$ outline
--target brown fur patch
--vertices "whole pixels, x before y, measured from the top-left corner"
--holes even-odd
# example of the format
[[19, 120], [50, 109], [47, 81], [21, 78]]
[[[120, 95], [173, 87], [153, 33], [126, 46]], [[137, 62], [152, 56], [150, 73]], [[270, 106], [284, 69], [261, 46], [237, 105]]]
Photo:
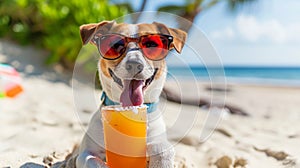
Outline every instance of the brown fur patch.
[[96, 32], [97, 33], [101, 33], [106, 32], [116, 23], [113, 21], [103, 21], [99, 23], [95, 23], [85, 24], [80, 26], [80, 33], [82, 41], [84, 45], [88, 43], [92, 39]]
[[113, 71], [114, 69], [122, 60], [124, 56], [121, 57], [115, 60], [107, 60], [102, 58], [101, 60], [100, 58], [100, 66], [101, 70], [105, 76], [111, 78], [110, 74], [109, 73], [108, 68], [111, 68]]
[[159, 64], [160, 64], [159, 67], [159, 68], [155, 76], [155, 80], [156, 79], [160, 78], [163, 73], [164, 73], [166, 65], [166, 61], [165, 60], [161, 60]]

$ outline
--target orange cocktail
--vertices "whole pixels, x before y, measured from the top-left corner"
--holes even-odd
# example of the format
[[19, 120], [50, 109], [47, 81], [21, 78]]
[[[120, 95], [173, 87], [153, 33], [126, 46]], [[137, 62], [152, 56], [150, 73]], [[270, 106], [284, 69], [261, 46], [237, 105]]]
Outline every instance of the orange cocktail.
[[103, 126], [104, 130], [104, 137], [106, 152], [106, 159], [107, 163], [110, 168], [135, 168], [133, 167], [142, 168], [146, 168], [146, 146], [147, 114], [147, 107], [143, 105], [144, 106], [136, 106], [128, 107], [124, 108], [120, 106], [106, 106], [101, 109], [102, 113]]

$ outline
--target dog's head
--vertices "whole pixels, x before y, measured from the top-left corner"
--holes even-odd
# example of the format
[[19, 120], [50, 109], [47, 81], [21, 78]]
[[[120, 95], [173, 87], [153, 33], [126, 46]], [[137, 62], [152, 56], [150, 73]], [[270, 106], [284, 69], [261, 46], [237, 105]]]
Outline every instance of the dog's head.
[[158, 99], [164, 83], [166, 75], [166, 68], [165, 57], [168, 53], [168, 50], [174, 49], [179, 53], [182, 51], [186, 37], [186, 33], [178, 29], [169, 28], [163, 24], [155, 22], [151, 24], [131, 24], [121, 23], [119, 24], [113, 21], [104, 21], [99, 23], [85, 24], [80, 27], [80, 32], [83, 44], [91, 43], [97, 46], [101, 56], [99, 63], [99, 74], [102, 86], [108, 97], [114, 101], [121, 102], [123, 106], [140, 105], [144, 102], [147, 103], [156, 102]]

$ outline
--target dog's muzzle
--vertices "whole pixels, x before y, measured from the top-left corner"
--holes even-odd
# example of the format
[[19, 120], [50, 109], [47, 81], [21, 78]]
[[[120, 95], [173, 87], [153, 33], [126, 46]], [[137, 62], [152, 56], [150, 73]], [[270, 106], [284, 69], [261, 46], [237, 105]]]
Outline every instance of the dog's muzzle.
[[[151, 77], [145, 80], [127, 79], [122, 80], [110, 69], [109, 68], [109, 72], [115, 83], [116, 82], [123, 90], [120, 97], [120, 103], [124, 106], [137, 106], [143, 104], [143, 93], [147, 87], [151, 84], [158, 70], [156, 67]], [[131, 64], [131, 69], [136, 69], [140, 68], [138, 63], [134, 62], [136, 63]]]

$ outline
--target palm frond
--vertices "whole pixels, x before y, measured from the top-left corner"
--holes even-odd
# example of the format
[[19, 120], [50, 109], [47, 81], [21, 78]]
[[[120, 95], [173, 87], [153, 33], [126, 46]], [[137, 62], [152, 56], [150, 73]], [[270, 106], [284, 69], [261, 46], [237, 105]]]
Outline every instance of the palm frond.
[[228, 6], [231, 11], [236, 11], [243, 7], [247, 5], [247, 6], [254, 3], [255, 2], [259, 1], [257, 0], [228, 0]]
[[185, 5], [179, 6], [181, 5], [166, 5], [168, 6], [163, 6], [158, 8], [157, 10], [160, 12], [167, 12], [179, 15], [181, 15], [185, 13], [187, 9], [187, 6]]

